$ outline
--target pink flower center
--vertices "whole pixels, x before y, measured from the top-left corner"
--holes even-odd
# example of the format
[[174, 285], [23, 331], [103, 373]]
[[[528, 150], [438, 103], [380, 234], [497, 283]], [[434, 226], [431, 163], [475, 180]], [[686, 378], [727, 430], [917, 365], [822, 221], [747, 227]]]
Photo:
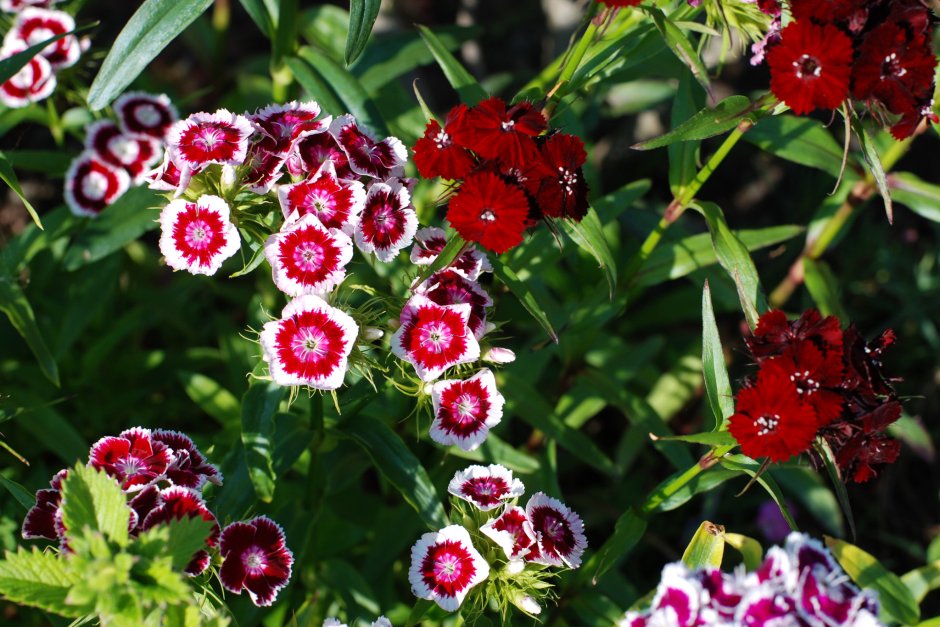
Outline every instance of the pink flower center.
[[324, 262], [325, 257], [323, 247], [313, 242], [309, 242], [297, 247], [294, 253], [294, 260], [298, 269], [307, 272], [314, 272], [320, 269]]
[[780, 421], [780, 414], [766, 414], [759, 417], [755, 422], [755, 423], [758, 428], [757, 435], [762, 436], [770, 434], [776, 430]]
[[264, 551], [257, 547], [253, 547], [245, 552], [242, 558], [244, 566], [249, 575], [258, 575], [262, 574], [267, 564], [266, 556]]
[[216, 145], [224, 142], [225, 138], [222, 132], [218, 129], [210, 127], [202, 128], [202, 133], [194, 138], [194, 144], [199, 145], [206, 151], [211, 151]]
[[132, 478], [141, 473], [143, 469], [143, 465], [139, 459], [132, 457], [126, 457], [118, 461], [115, 465], [116, 470], [123, 475], [124, 478]]
[[206, 222], [200, 219], [196, 219], [186, 226], [185, 241], [192, 249], [202, 249], [207, 247], [211, 238], [210, 227]]
[[328, 341], [324, 334], [318, 330], [307, 328], [299, 331], [294, 340], [294, 351], [298, 358], [304, 361], [315, 361], [321, 358], [326, 354], [328, 346]]
[[480, 399], [471, 394], [465, 393], [459, 396], [455, 404], [455, 411], [459, 422], [463, 423], [475, 420], [480, 408]]
[[441, 352], [451, 344], [453, 337], [449, 328], [443, 321], [428, 323], [421, 331], [420, 336], [421, 347], [438, 353]]
[[458, 582], [462, 579], [463, 566], [460, 557], [452, 553], [443, 553], [434, 561], [434, 574], [437, 581], [449, 583]]
[[822, 66], [817, 58], [807, 54], [803, 54], [799, 59], [793, 62], [794, 67], [798, 78], [810, 77], [819, 77], [821, 74]]

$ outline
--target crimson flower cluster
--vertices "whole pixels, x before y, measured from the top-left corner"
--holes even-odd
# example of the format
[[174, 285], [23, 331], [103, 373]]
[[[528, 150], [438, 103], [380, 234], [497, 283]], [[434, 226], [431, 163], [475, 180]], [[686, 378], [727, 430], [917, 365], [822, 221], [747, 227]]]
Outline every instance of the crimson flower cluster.
[[[472, 518], [482, 523], [471, 529], [455, 524], [438, 531], [424, 534], [412, 548], [409, 579], [413, 592], [417, 597], [433, 601], [446, 611], [456, 611], [473, 587], [487, 580], [492, 568], [501, 567], [521, 581], [521, 574], [530, 566], [538, 570], [544, 567], [578, 568], [587, 543], [580, 517], [563, 503], [540, 492], [531, 496], [524, 509], [514, 503], [524, 492], [524, 485], [506, 468], [496, 464], [487, 466], [474, 465], [456, 473], [448, 485], [448, 492], [483, 514]], [[537, 590], [528, 590], [522, 584], [507, 596], [510, 601], [529, 614], [537, 614], [542, 610], [533, 597]], [[480, 533], [501, 549], [505, 557], [490, 562], [475, 548], [471, 532], [481, 541]]]
[[820, 543], [804, 534], [794, 532], [788, 536], [784, 547], [773, 546], [769, 549], [761, 566], [751, 573], [742, 572], [724, 573], [718, 569], [709, 568], [690, 570], [680, 562], [665, 566], [650, 608], [644, 611], [630, 611], [617, 623], [617, 627], [651, 627], [665, 625], [680, 627], [719, 626], [763, 627], [773, 625], [825, 625], [829, 627], [883, 627], [878, 618], [878, 603], [876, 594], [868, 590], [860, 590], [849, 582], [845, 573], [827, 549]]
[[738, 392], [736, 403], [736, 412], [730, 419], [730, 430], [745, 454], [754, 457], [766, 457], [775, 462], [809, 451], [816, 437], [822, 437], [831, 448], [842, 473], [856, 482], [864, 482], [876, 475], [876, 466], [894, 462], [900, 451], [900, 444], [886, 434], [886, 428], [901, 417], [901, 405], [888, 377], [882, 373], [881, 356], [896, 338], [890, 329], [870, 343], [863, 339], [853, 324], [844, 330], [834, 316], [823, 317], [815, 310], [808, 310], [797, 320], [790, 322], [782, 311], [773, 310], [761, 316], [754, 334], [745, 341], [759, 368], [756, 378]]
[[938, 118], [933, 111], [934, 71], [937, 61], [932, 46], [935, 19], [925, 4], [911, 0], [791, 0], [788, 4], [793, 20], [781, 30], [781, 5], [775, 0], [761, 0], [760, 8], [775, 18], [772, 28], [765, 43], [767, 61], [771, 74], [771, 90], [797, 114], [806, 114], [816, 109], [836, 109], [849, 97], [867, 108], [880, 120], [892, 117], [891, 133], [899, 139], [911, 136], [924, 118], [937, 123]]
[[498, 97], [492, 97], [472, 107], [457, 105], [448, 114], [442, 127], [436, 119], [429, 122], [424, 135], [414, 146], [414, 162], [423, 178], [441, 177], [455, 182], [455, 189], [448, 202], [447, 219], [464, 240], [475, 242], [496, 253], [502, 253], [520, 244], [525, 230], [541, 220], [564, 218], [580, 221], [586, 213], [588, 188], [582, 170], [586, 157], [583, 143], [575, 136], [548, 130], [545, 118], [530, 102], [507, 103]]
[[[221, 553], [220, 581], [225, 589], [238, 595], [245, 589], [256, 606], [270, 606], [290, 578], [293, 555], [286, 545], [283, 530], [266, 515], [230, 524], [222, 529], [202, 497], [202, 489], [208, 483], [222, 485], [222, 475], [214, 465], [210, 464], [189, 437], [176, 431], [138, 428], [125, 430], [117, 436], [104, 436], [91, 447], [88, 465], [106, 473], [117, 481], [125, 493], [130, 517], [129, 530], [134, 537], [155, 527], [186, 518], [201, 518], [213, 524], [204, 548], [195, 553], [183, 572], [195, 577], [206, 571], [211, 562], [210, 550]], [[51, 488], [36, 491], [36, 503], [27, 514], [22, 527], [22, 538], [58, 540], [63, 553], [69, 553], [68, 530], [63, 523], [61, 489], [68, 472], [64, 469], [51, 478]]]
[[[80, 40], [72, 34], [48, 45], [19, 71], [0, 85], [0, 102], [10, 108], [20, 108], [48, 98], [57, 87], [56, 74], [61, 70], [75, 65], [88, 44], [88, 40]], [[62, 11], [48, 9], [55, 0], [1, 0], [0, 10], [16, 14], [12, 28], [5, 34], [0, 52], [0, 60], [8, 58], [48, 39], [53, 36], [68, 33], [75, 29], [75, 22], [72, 16]]]

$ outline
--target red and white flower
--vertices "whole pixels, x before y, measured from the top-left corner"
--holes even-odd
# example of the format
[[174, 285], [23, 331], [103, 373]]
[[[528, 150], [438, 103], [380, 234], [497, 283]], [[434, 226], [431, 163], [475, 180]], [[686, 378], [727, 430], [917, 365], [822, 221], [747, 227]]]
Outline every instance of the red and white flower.
[[172, 451], [173, 460], [166, 472], [167, 479], [175, 485], [196, 489], [201, 489], [207, 481], [217, 486], [222, 486], [222, 474], [215, 465], [209, 463], [190, 438], [184, 434], [177, 431], [160, 429], [152, 432], [152, 439], [166, 445]]
[[125, 170], [110, 165], [92, 151], [86, 151], [73, 160], [65, 176], [64, 198], [71, 211], [77, 216], [95, 217], [105, 208], [126, 192], [131, 183], [130, 178]]
[[[430, 265], [442, 251], [447, 243], [445, 230], [435, 227], [426, 227], [418, 230], [414, 236], [415, 244], [411, 250], [410, 257], [411, 262], [416, 265]], [[459, 271], [471, 281], [476, 281], [483, 272], [492, 272], [492, 267], [485, 254], [477, 250], [475, 246], [469, 244], [467, 249], [458, 256], [449, 267]]]
[[165, 478], [167, 471], [173, 460], [172, 452], [164, 443], [154, 440], [149, 429], [133, 428], [123, 431], [118, 437], [106, 436], [97, 441], [90, 449], [89, 465], [96, 469], [102, 469], [109, 475], [117, 479], [125, 491], [136, 491]]
[[[40, 55], [36, 55], [14, 75], [0, 85], [0, 102], [10, 108], [21, 108], [42, 100], [50, 96], [56, 88], [57, 82], [53, 69], [47, 59]], [[4, 46], [0, 53], [0, 58], [5, 59], [25, 49], [24, 44], [9, 46]]]
[[163, 141], [170, 128], [178, 119], [178, 112], [166, 94], [156, 95], [137, 91], [125, 93], [116, 99], [112, 107], [118, 119], [118, 124], [127, 133], [144, 135]]
[[231, 523], [221, 532], [220, 551], [223, 560], [220, 572], [220, 579], [225, 589], [236, 594], [247, 590], [251, 600], [256, 606], [271, 606], [278, 593], [289, 582], [294, 554], [287, 548], [283, 529], [267, 516], [261, 516], [246, 522]]
[[328, 162], [332, 164], [338, 177], [342, 179], [352, 178], [356, 176], [350, 168], [348, 157], [330, 133], [318, 133], [300, 139], [291, 151], [286, 164], [288, 172], [294, 177], [305, 178]]
[[470, 305], [460, 305], [440, 306], [422, 295], [414, 295], [406, 304], [401, 314], [399, 327], [391, 339], [392, 352], [399, 358], [412, 364], [422, 381], [433, 381], [448, 368], [458, 364], [475, 361], [480, 355], [479, 344], [467, 326], [470, 314]]
[[251, 192], [262, 195], [267, 194], [281, 176], [283, 166], [288, 157], [288, 151], [279, 148], [277, 140], [265, 135], [255, 136], [249, 147], [246, 158], [247, 170], [242, 180], [242, 184], [248, 188]]
[[526, 506], [526, 513], [538, 540], [526, 560], [545, 565], [574, 568], [580, 566], [582, 555], [587, 546], [587, 541], [583, 531], [583, 523], [577, 514], [558, 500], [539, 492], [531, 497]]
[[433, 301], [441, 305], [468, 304], [472, 307], [468, 325], [478, 340], [486, 333], [486, 308], [491, 307], [493, 302], [488, 293], [475, 281], [467, 279], [463, 273], [453, 268], [447, 268], [435, 273], [415, 289], [415, 293], [423, 294]]
[[411, 562], [409, 570], [409, 579], [413, 594], [419, 598], [435, 601], [445, 611], [453, 612], [458, 609], [472, 587], [486, 580], [489, 575], [489, 565], [480, 553], [474, 548], [468, 531], [460, 525], [450, 525], [437, 532], [424, 533], [411, 550]]
[[248, 139], [255, 130], [246, 117], [232, 113], [223, 108], [211, 114], [202, 112], [193, 114], [187, 118], [175, 123], [168, 132], [166, 140], [181, 170], [196, 170], [211, 164], [238, 166], [245, 162], [248, 148]]
[[35, 492], [36, 503], [27, 513], [22, 526], [21, 534], [24, 539], [47, 539], [52, 540], [61, 539], [61, 515], [60, 511], [62, 482], [67, 475], [68, 470], [60, 470], [50, 481], [51, 489], [41, 489]]
[[345, 267], [353, 257], [353, 241], [340, 230], [324, 228], [314, 215], [307, 214], [295, 221], [286, 223], [281, 231], [270, 235], [264, 247], [264, 253], [273, 271], [274, 282], [279, 289], [290, 296], [299, 296], [303, 294], [324, 294], [342, 282], [346, 275]]
[[162, 146], [160, 141], [148, 136], [140, 135], [132, 135], [125, 133], [114, 123], [109, 120], [101, 120], [86, 127], [86, 148], [93, 151], [109, 164], [126, 170], [132, 179], [132, 184], [139, 184], [143, 179], [144, 173], [162, 158]]
[[353, 318], [314, 295], [303, 295], [294, 299], [284, 308], [281, 319], [266, 323], [260, 335], [260, 340], [272, 379], [280, 386], [296, 386], [303, 385], [322, 390], [333, 390], [341, 386], [347, 369], [348, 357], [354, 345], [359, 329]]
[[[55, 36], [71, 32], [75, 29], [74, 18], [65, 12], [34, 7], [25, 7], [18, 13], [15, 23], [4, 39], [4, 48], [21, 44], [24, 49], [41, 43]], [[81, 46], [79, 40], [73, 35], [69, 35], [46, 46], [40, 54], [46, 59], [55, 71], [75, 65], [81, 55]]]
[[472, 465], [456, 473], [448, 485], [448, 493], [471, 503], [483, 511], [488, 511], [522, 495], [525, 489], [521, 480], [513, 477], [512, 471], [498, 464], [493, 464], [486, 466]]
[[479, 530], [502, 548], [506, 556], [510, 561], [517, 562], [525, 559], [532, 548], [537, 546], [537, 536], [526, 514], [525, 510], [517, 506], [506, 507], [500, 516], [487, 522]]
[[314, 215], [325, 227], [338, 229], [347, 235], [352, 236], [360, 214], [365, 204], [365, 189], [359, 181], [338, 178], [333, 163], [327, 160], [313, 176], [304, 181], [294, 184], [282, 185], [278, 188], [278, 198], [285, 219], [290, 219], [295, 212], [302, 216], [308, 214]]
[[356, 245], [365, 253], [374, 252], [377, 258], [384, 262], [389, 262], [404, 248], [411, 244], [418, 225], [417, 215], [411, 203], [411, 197], [408, 189], [399, 182], [373, 183], [369, 189], [355, 233]]
[[[182, 486], [172, 486], [160, 491], [157, 504], [147, 515], [141, 524], [141, 529], [145, 531], [162, 524], [168, 524], [172, 521], [199, 517], [208, 522], [212, 523], [212, 529], [206, 540], [206, 547], [214, 547], [218, 543], [220, 528], [215, 517], [207, 507], [199, 494], [193, 490]], [[187, 575], [196, 576], [205, 571], [210, 562], [209, 553], [204, 549], [199, 549], [184, 570]]]
[[330, 123], [329, 132], [340, 146], [349, 159], [349, 167], [357, 174], [383, 180], [396, 176], [402, 176], [403, 166], [407, 158], [407, 149], [399, 139], [392, 136], [377, 142], [359, 128], [354, 117], [350, 113], [336, 118]]
[[180, 169], [173, 157], [173, 152], [170, 148], [165, 151], [163, 163], [146, 174], [144, 178], [148, 183], [148, 188], [160, 191], [174, 191], [174, 197], [179, 197], [188, 189], [192, 176], [200, 172], [202, 168], [192, 169], [188, 168]]
[[322, 120], [316, 120], [321, 111], [319, 106], [315, 101], [303, 102], [292, 101], [285, 104], [273, 104], [265, 107], [248, 117], [262, 134], [274, 140], [277, 152], [288, 152], [293, 149], [297, 141], [310, 135], [325, 132], [329, 127], [331, 121], [329, 117]]
[[503, 413], [504, 399], [497, 389], [493, 373], [487, 369], [483, 369], [467, 380], [447, 380], [436, 382], [432, 388], [432, 401], [434, 412], [434, 419], [430, 428], [431, 439], [443, 445], [455, 445], [464, 450], [469, 451], [475, 450], [485, 441], [490, 429], [500, 423]]
[[174, 200], [164, 207], [160, 215], [161, 231], [159, 247], [169, 266], [175, 270], [185, 270], [193, 274], [213, 275], [218, 271], [224, 261], [238, 252], [241, 243], [237, 228], [231, 223], [229, 206], [222, 198], [211, 195], [203, 195], [195, 203], [184, 199]]
[[12, 13], [20, 11], [27, 7], [49, 8], [54, 4], [63, 0], [0, 0], [0, 11], [8, 12]]

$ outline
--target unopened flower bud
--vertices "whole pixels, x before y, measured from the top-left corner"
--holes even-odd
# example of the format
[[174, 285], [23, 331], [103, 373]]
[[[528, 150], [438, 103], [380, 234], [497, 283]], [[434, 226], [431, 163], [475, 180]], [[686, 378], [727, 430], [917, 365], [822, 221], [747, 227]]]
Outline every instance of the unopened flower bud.
[[516, 358], [515, 353], [509, 349], [501, 347], [491, 347], [482, 357], [483, 360], [491, 363], [502, 364], [512, 363]]

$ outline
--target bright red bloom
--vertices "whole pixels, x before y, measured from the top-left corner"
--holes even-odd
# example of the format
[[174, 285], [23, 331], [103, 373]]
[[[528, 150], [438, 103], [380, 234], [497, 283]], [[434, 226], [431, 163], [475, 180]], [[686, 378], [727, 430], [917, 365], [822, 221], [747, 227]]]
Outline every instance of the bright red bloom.
[[491, 307], [493, 303], [488, 293], [475, 281], [468, 280], [459, 270], [447, 268], [433, 274], [413, 292], [425, 295], [432, 301], [440, 305], [468, 304], [472, 307], [468, 325], [478, 340], [482, 338], [485, 333], [486, 319], [486, 308]]
[[417, 215], [412, 204], [409, 190], [399, 182], [391, 181], [387, 183], [373, 183], [368, 191], [355, 233], [355, 242], [361, 251], [368, 254], [374, 252], [377, 258], [384, 262], [389, 262], [404, 248], [411, 244], [418, 225]]
[[486, 580], [489, 575], [489, 565], [483, 557], [473, 546], [468, 530], [460, 525], [451, 525], [436, 532], [424, 533], [411, 550], [411, 561], [409, 569], [409, 580], [413, 594], [419, 598], [432, 600], [446, 611], [453, 612], [457, 610], [472, 587]]
[[294, 177], [308, 178], [310, 174], [318, 171], [326, 163], [330, 161], [339, 179], [352, 179], [355, 175], [349, 165], [349, 159], [344, 151], [330, 133], [317, 133], [300, 139], [294, 146], [289, 155], [286, 165], [288, 172]]
[[[151, 509], [141, 524], [141, 529], [145, 531], [162, 524], [168, 524], [172, 521], [199, 517], [208, 522], [212, 523], [212, 529], [206, 539], [206, 547], [214, 547], [218, 543], [220, 528], [215, 517], [209, 510], [198, 493], [191, 489], [180, 486], [173, 486], [160, 491], [157, 505]], [[210, 562], [210, 555], [204, 548], [194, 554], [192, 559], [183, 571], [190, 576], [196, 576], [205, 571]]]
[[[15, 74], [0, 85], [0, 101], [4, 105], [11, 108], [21, 108], [49, 97], [56, 89], [57, 81], [53, 70], [47, 59], [40, 55], [35, 56]], [[5, 59], [25, 49], [25, 44], [11, 46], [4, 46], [0, 53], [0, 58]]]
[[730, 419], [730, 431], [740, 445], [743, 453], [753, 458], [766, 457], [775, 462], [784, 461], [809, 449], [816, 434], [818, 422], [812, 406], [804, 402], [794, 382], [790, 380], [790, 373], [782, 368], [775, 358], [762, 363], [755, 385], [741, 389], [737, 395], [736, 412]]
[[116, 167], [125, 169], [135, 184], [141, 182], [146, 171], [160, 161], [162, 154], [162, 144], [150, 136], [125, 134], [115, 123], [108, 120], [102, 120], [86, 127], [86, 148], [92, 150], [106, 162]]
[[583, 142], [575, 136], [566, 134], [556, 134], [550, 136], [541, 147], [539, 168], [527, 178], [527, 187], [543, 215], [555, 218], [569, 218], [579, 221], [586, 215], [588, 207], [587, 197], [588, 187], [581, 169], [586, 160]]
[[42, 489], [35, 492], [36, 503], [27, 513], [22, 526], [21, 534], [24, 539], [47, 539], [51, 540], [62, 539], [60, 533], [61, 529], [61, 491], [62, 483], [67, 475], [68, 470], [60, 470], [50, 481], [51, 489]]
[[264, 253], [272, 268], [275, 285], [282, 291], [290, 296], [298, 296], [302, 294], [324, 294], [342, 282], [346, 275], [346, 266], [353, 257], [353, 241], [341, 231], [324, 227], [314, 215], [307, 214], [297, 220], [285, 223], [280, 232], [270, 235], [264, 247]]
[[824, 352], [841, 354], [843, 345], [843, 335], [839, 320], [833, 316], [822, 317], [817, 310], [811, 309], [804, 312], [799, 319], [790, 322], [782, 310], [771, 310], [761, 315], [753, 335], [744, 339], [748, 347], [754, 357], [759, 361], [766, 357], [777, 355], [794, 348], [805, 341], [812, 341]]
[[[32, 7], [26, 7], [19, 12], [11, 29], [4, 38], [4, 48], [22, 44], [24, 48], [39, 44], [57, 35], [68, 33], [75, 29], [75, 22], [73, 17], [66, 12]], [[53, 70], [57, 71], [74, 65], [81, 56], [81, 46], [75, 35], [68, 35], [45, 47], [40, 54], [48, 60]]]
[[240, 249], [240, 239], [237, 228], [232, 224], [228, 205], [222, 198], [204, 194], [194, 203], [181, 198], [173, 201], [164, 207], [160, 215], [161, 233], [159, 248], [169, 266], [175, 270], [185, 270], [193, 274], [213, 275], [218, 271], [224, 261], [235, 254]]
[[449, 493], [472, 504], [482, 511], [489, 511], [512, 499], [517, 498], [524, 493], [524, 487], [521, 481], [514, 477], [510, 470], [498, 464], [492, 464], [488, 466], [472, 465], [454, 475], [448, 486]]
[[151, 436], [154, 441], [164, 443], [171, 451], [174, 459], [166, 472], [167, 478], [172, 484], [195, 489], [201, 489], [207, 481], [217, 486], [222, 486], [222, 475], [216, 466], [208, 462], [192, 440], [184, 434], [177, 431], [160, 429], [152, 432]]
[[524, 101], [507, 107], [506, 102], [498, 97], [491, 97], [470, 109], [453, 126], [453, 130], [450, 135], [456, 143], [471, 150], [481, 157], [488, 159], [497, 159], [506, 167], [522, 167], [529, 161], [537, 157], [538, 151], [534, 139], [546, 129], [547, 125], [545, 118], [531, 103]]
[[817, 108], [836, 109], [849, 94], [849, 82], [853, 53], [852, 40], [838, 28], [828, 24], [820, 26], [808, 20], [791, 23], [782, 30], [780, 42], [767, 52], [767, 60], [771, 74], [771, 91], [799, 115], [807, 114]]
[[347, 235], [352, 236], [365, 203], [365, 189], [360, 181], [338, 179], [332, 162], [326, 161], [315, 174], [308, 179], [297, 184], [281, 185], [278, 189], [278, 196], [284, 219], [291, 219], [295, 211], [299, 216], [314, 215], [323, 226], [340, 230]]
[[844, 378], [841, 352], [829, 351], [824, 353], [812, 341], [804, 341], [794, 346], [781, 355], [770, 360], [789, 375], [803, 401], [813, 408], [819, 427], [825, 426], [840, 416], [844, 403], [842, 395], [839, 390]]
[[481, 532], [486, 535], [502, 548], [507, 558], [511, 560], [523, 560], [528, 556], [529, 552], [537, 543], [537, 536], [526, 514], [525, 510], [518, 506], [506, 507], [503, 512], [498, 518], [492, 519], [480, 528]]
[[479, 243], [485, 248], [499, 254], [521, 244], [528, 219], [529, 203], [524, 193], [519, 187], [508, 183], [498, 176], [489, 172], [480, 172], [471, 175], [462, 183], [458, 191], [450, 200], [447, 215], [447, 219], [453, 227], [465, 240]]
[[181, 170], [202, 168], [210, 164], [217, 164], [237, 166], [245, 162], [248, 149], [248, 138], [253, 134], [254, 129], [248, 119], [241, 115], [233, 114], [223, 108], [211, 114], [201, 112], [193, 114], [173, 125], [167, 133], [167, 142]]
[[[445, 230], [434, 227], [427, 227], [418, 230], [415, 234], [415, 244], [410, 253], [410, 261], [416, 265], [430, 265], [445, 247], [447, 240]], [[466, 250], [457, 257], [449, 267], [460, 272], [469, 280], [476, 281], [482, 272], [492, 272], [492, 267], [486, 255], [477, 250], [475, 246], [468, 245]]]
[[89, 465], [96, 469], [101, 469], [118, 480], [125, 491], [136, 491], [165, 478], [168, 469], [173, 460], [172, 452], [166, 445], [153, 439], [149, 429], [133, 428], [123, 432], [117, 437], [105, 436], [91, 446], [89, 458]]
[[350, 169], [357, 174], [383, 180], [402, 174], [402, 167], [407, 159], [407, 149], [399, 139], [392, 136], [377, 142], [359, 128], [354, 117], [349, 113], [333, 120], [329, 128], [330, 133], [348, 157]]
[[130, 185], [130, 178], [125, 170], [110, 165], [92, 151], [86, 151], [73, 160], [65, 176], [64, 198], [71, 211], [77, 216], [95, 217], [105, 208], [126, 192]]
[[155, 95], [143, 92], [127, 92], [121, 96], [114, 102], [113, 109], [120, 126], [126, 133], [147, 135], [162, 141], [171, 127], [178, 119], [178, 113], [166, 94]]
[[434, 416], [430, 429], [430, 436], [432, 440], [446, 446], [455, 445], [466, 451], [472, 451], [479, 447], [487, 438], [489, 430], [499, 424], [503, 415], [504, 398], [497, 389], [494, 376], [490, 370], [483, 369], [467, 380], [447, 380], [436, 382], [431, 391]]
[[479, 358], [480, 352], [479, 345], [467, 325], [470, 313], [470, 305], [458, 305], [442, 306], [417, 293], [406, 304], [401, 313], [400, 326], [391, 339], [392, 352], [399, 358], [412, 364], [422, 382], [437, 379], [448, 368], [458, 364], [471, 362]]
[[532, 548], [527, 561], [553, 566], [576, 568], [580, 566], [582, 554], [587, 547], [587, 542], [583, 529], [583, 523], [577, 514], [561, 502], [539, 491], [531, 497], [526, 505], [526, 513], [538, 540], [537, 545]]
[[859, 53], [853, 67], [853, 97], [862, 100], [878, 99], [891, 113], [902, 114], [918, 110], [923, 101], [929, 101], [934, 91], [934, 71], [937, 61], [928, 37], [920, 36], [912, 37], [909, 31], [892, 22], [886, 22], [868, 33], [859, 48]]
[[467, 112], [466, 105], [461, 104], [451, 110], [443, 127], [435, 120], [429, 121], [423, 137], [418, 139], [414, 146], [414, 161], [420, 175], [428, 179], [438, 177], [455, 180], [464, 178], [475, 166], [473, 155], [464, 147], [454, 142], [452, 135], [453, 129]]
[[256, 606], [272, 606], [280, 589], [286, 586], [291, 576], [291, 570], [294, 559], [292, 553], [286, 546], [285, 534], [280, 526], [268, 517], [261, 516], [246, 522], [231, 523], [221, 533], [220, 550], [223, 560], [220, 572], [220, 579], [225, 589], [236, 594], [247, 590], [251, 600]]

